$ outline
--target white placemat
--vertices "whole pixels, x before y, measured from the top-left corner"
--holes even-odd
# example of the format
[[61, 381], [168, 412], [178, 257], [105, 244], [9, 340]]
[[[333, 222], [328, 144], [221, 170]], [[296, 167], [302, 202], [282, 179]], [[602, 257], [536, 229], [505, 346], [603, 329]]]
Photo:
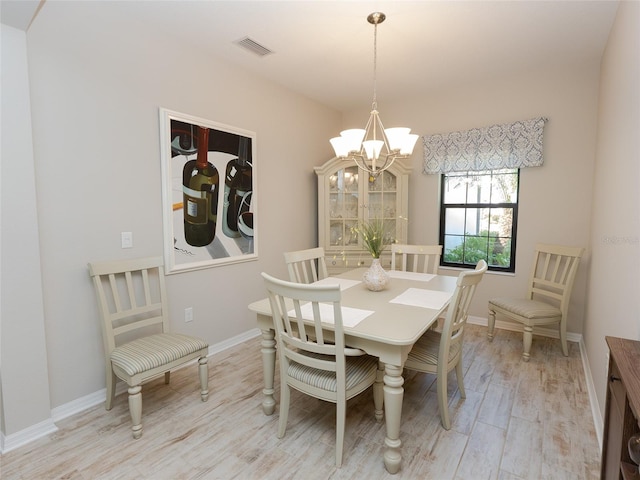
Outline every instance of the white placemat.
[[391, 278], [405, 279], [428, 282], [436, 276], [432, 274], [413, 272], [399, 271], [393, 270], [389, 270], [388, 272]]
[[[368, 316], [374, 313], [373, 311], [359, 309], [343, 306], [342, 311], [343, 327], [354, 327]], [[323, 322], [332, 324], [334, 323], [333, 306], [332, 304], [319, 303], [321, 317]], [[301, 306], [301, 312], [303, 319], [309, 320], [313, 320], [312, 303], [307, 303]], [[287, 313], [291, 316], [295, 316], [295, 311], [292, 310]]]
[[340, 290], [343, 291], [357, 284], [361, 283], [361, 281], [357, 280], [346, 279], [337, 277], [328, 277], [314, 282], [314, 285], [331, 285], [340, 284]]
[[424, 289], [410, 288], [389, 302], [432, 309], [440, 309], [450, 300], [452, 293]]

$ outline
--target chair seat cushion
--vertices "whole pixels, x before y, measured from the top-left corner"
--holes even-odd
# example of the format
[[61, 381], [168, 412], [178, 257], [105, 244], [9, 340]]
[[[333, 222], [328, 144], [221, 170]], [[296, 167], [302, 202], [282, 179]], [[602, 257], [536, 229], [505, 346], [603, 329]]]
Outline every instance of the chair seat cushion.
[[489, 306], [493, 305], [497, 307], [525, 318], [531, 319], [536, 318], [546, 318], [560, 316], [562, 315], [560, 309], [544, 302], [534, 300], [503, 297], [500, 297], [489, 300]]
[[176, 333], [162, 333], [134, 340], [115, 348], [110, 356], [112, 364], [119, 367], [131, 376], [168, 364], [174, 361], [208, 347], [208, 343], [198, 338]]
[[[436, 366], [438, 363], [438, 356], [441, 338], [441, 333], [433, 330], [428, 330], [414, 345], [408, 356], [407, 363], [418, 363]], [[449, 360], [453, 359], [460, 351], [460, 342], [455, 342], [451, 344], [449, 351]]]
[[[337, 382], [335, 372], [316, 369], [290, 360], [288, 371], [289, 376], [299, 381], [327, 391], [337, 392]], [[367, 355], [352, 357], [346, 357], [346, 364], [345, 368], [346, 376], [346, 389], [348, 390], [357, 385], [371, 375], [372, 370], [377, 370], [378, 358]], [[321, 359], [326, 357], [326, 356], [309, 352], [299, 352], [305, 355]]]

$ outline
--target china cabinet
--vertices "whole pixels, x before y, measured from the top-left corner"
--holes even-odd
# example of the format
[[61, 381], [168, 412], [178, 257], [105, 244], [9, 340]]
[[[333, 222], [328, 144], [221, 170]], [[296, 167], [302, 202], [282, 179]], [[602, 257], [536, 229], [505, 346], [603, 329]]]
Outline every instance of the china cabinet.
[[[374, 179], [365, 171], [358, 168], [352, 161], [341, 159], [335, 157], [321, 166], [314, 168], [318, 181], [318, 228], [319, 244], [325, 251], [327, 268], [330, 275], [335, 274], [360, 266], [367, 266], [371, 264], [372, 257], [363, 246], [362, 240], [355, 229], [361, 223], [375, 219], [383, 221], [390, 240], [395, 240], [400, 243], [407, 243], [408, 184], [409, 168], [398, 160], [387, 170]], [[382, 266], [386, 269], [390, 268], [390, 248], [387, 247], [380, 258]]]
[[640, 431], [640, 374], [639, 370], [640, 360], [640, 342], [636, 341], [612, 337], [606, 337], [606, 341], [610, 351], [603, 440], [601, 474], [601, 478], [605, 480], [617, 479], [632, 480], [640, 479], [638, 471], [637, 458], [633, 461], [630, 454], [629, 445], [629, 440], [637, 435]]

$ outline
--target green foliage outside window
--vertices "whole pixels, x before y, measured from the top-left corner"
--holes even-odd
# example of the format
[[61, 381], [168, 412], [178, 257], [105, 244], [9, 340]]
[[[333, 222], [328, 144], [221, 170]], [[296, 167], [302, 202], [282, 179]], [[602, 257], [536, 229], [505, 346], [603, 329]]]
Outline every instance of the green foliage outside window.
[[485, 230], [480, 232], [477, 237], [468, 233], [465, 234], [465, 241], [460, 245], [444, 252], [444, 262], [474, 265], [481, 259], [485, 260], [488, 264], [493, 266], [508, 267], [510, 263], [511, 252], [510, 243], [507, 241], [503, 244], [504, 239], [499, 238], [496, 232], [489, 232]]

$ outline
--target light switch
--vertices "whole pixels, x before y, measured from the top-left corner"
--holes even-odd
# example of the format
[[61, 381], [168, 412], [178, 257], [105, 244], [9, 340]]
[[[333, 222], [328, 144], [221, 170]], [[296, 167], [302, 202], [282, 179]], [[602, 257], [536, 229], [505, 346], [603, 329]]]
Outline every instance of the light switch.
[[132, 248], [133, 246], [133, 241], [132, 232], [121, 232], [121, 246], [123, 249], [126, 248]]

